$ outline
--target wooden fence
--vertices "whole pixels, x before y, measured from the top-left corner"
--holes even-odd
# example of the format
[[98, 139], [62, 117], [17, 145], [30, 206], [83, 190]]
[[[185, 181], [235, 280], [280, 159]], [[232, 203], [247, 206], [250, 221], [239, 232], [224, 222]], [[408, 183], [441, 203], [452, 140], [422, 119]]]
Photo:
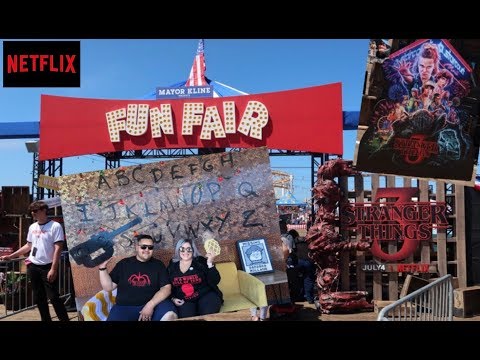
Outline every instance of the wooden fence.
[[[418, 201], [423, 202], [435, 201], [447, 203], [447, 217], [449, 224], [447, 228], [433, 231], [430, 240], [421, 241], [415, 254], [398, 263], [413, 264], [429, 264], [428, 273], [413, 273], [413, 274], [427, 279], [431, 277], [439, 277], [449, 274], [458, 278], [458, 283], [461, 288], [467, 285], [465, 225], [464, 187], [439, 181], [420, 180], [396, 176], [390, 176], [360, 174], [353, 176], [340, 178], [339, 183], [345, 195], [349, 201], [358, 203], [371, 202], [379, 188], [406, 187], [417, 187], [419, 191]], [[372, 294], [374, 300], [396, 300], [401, 290], [405, 277], [413, 272], [397, 272], [397, 267], [387, 265], [386, 270], [382, 272], [378, 271], [372, 272], [362, 270], [360, 265], [373, 260], [377, 260], [381, 263], [386, 263], [379, 259], [374, 259], [369, 251], [363, 251], [345, 252], [341, 254], [341, 290], [365, 290]], [[343, 235], [353, 241], [360, 240], [360, 235], [354, 230], [342, 230]], [[382, 250], [390, 254], [397, 252], [397, 241], [389, 241]]]

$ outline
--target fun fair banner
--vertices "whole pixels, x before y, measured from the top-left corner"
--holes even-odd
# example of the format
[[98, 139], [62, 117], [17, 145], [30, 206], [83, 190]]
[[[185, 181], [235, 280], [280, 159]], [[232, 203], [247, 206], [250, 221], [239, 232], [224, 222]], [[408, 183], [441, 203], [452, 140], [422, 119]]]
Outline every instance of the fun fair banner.
[[39, 156], [40, 160], [89, 154], [131, 150], [167, 148], [248, 148], [266, 146], [271, 149], [295, 150], [336, 154], [343, 154], [342, 130], [341, 83], [272, 93], [231, 97], [169, 100], [107, 100], [63, 97], [42, 95], [41, 102], [40, 141]]
[[374, 67], [382, 67], [383, 81], [378, 79], [370, 84], [370, 89], [380, 88], [383, 90], [371, 109], [369, 101], [363, 101], [360, 117], [356, 163], [356, 169], [369, 172], [466, 182], [473, 186], [474, 165], [476, 158], [476, 151], [473, 140], [476, 123], [476, 111], [469, 103], [467, 98], [472, 88], [470, 79], [472, 70], [448, 41], [438, 39], [417, 41], [395, 52], [383, 61], [369, 56]]
[[160, 259], [167, 265], [173, 254], [175, 244], [179, 239], [192, 238], [203, 255], [203, 239], [206, 234], [220, 242], [221, 252], [216, 261], [234, 261], [240, 269], [240, 262], [236, 249], [236, 241], [263, 238], [268, 245], [274, 269], [283, 269], [283, 259], [268, 150], [264, 147], [236, 152], [220, 153], [141, 165], [63, 176], [58, 178], [67, 241], [78, 309], [101, 288], [98, 273], [98, 265], [113, 256], [108, 266], [110, 270], [119, 259], [134, 254], [133, 237], [138, 234], [149, 234], [155, 238], [154, 256]]

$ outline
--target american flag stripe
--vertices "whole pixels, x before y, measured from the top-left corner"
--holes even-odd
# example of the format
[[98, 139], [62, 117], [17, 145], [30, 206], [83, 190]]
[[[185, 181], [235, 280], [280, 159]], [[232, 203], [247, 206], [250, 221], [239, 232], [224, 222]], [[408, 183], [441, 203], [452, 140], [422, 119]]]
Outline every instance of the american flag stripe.
[[204, 53], [204, 41], [202, 38], [199, 42], [196, 55], [191, 69], [190, 74], [185, 86], [204, 86], [208, 85], [205, 76], [206, 67]]

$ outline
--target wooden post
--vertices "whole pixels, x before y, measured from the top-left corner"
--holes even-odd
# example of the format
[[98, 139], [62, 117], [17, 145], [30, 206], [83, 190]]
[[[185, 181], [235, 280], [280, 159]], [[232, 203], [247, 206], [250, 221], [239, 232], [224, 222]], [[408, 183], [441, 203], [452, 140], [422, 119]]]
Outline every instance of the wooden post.
[[[23, 216], [19, 216], [21, 217], [18, 217], [19, 224], [18, 233], [18, 245], [20, 249], [24, 244], [23, 239], [24, 228], [25, 224], [24, 225], [24, 220]], [[25, 241], [26, 243], [26, 238]]]
[[[412, 179], [409, 177], [404, 177], [403, 180], [403, 186], [406, 187], [412, 187]], [[414, 254], [410, 255], [403, 261], [406, 263], [413, 263], [414, 261]]]
[[[365, 251], [356, 251], [356, 270], [357, 290], [366, 290], [365, 277], [365, 272], [361, 268], [361, 264], [365, 263]], [[355, 202], [361, 203], [365, 203], [364, 190], [364, 180], [361, 174], [357, 174], [355, 177]], [[360, 232], [357, 231], [356, 236], [356, 241], [360, 241], [361, 237]]]
[[[379, 272], [374, 272], [373, 275], [373, 299], [376, 300], [382, 300], [382, 274]], [[372, 190], [372, 202], [374, 202], [376, 197], [376, 192], [379, 186], [379, 175], [377, 174], [372, 174], [371, 176]], [[377, 258], [376, 258], [374, 259], [381, 260]]]
[[[340, 253], [340, 267], [341, 275], [340, 273], [341, 284], [341, 288], [344, 292], [350, 290], [350, 251], [345, 250]], [[343, 199], [348, 201], [348, 176], [340, 176], [339, 179], [339, 185], [343, 193]], [[348, 239], [348, 230], [340, 228], [341, 234], [344, 238], [344, 239]]]
[[459, 287], [467, 287], [466, 264], [466, 241], [465, 236], [466, 232], [465, 225], [465, 208], [464, 187], [459, 185], [455, 185], [455, 217], [456, 225], [455, 232], [456, 244], [456, 248], [457, 274], [459, 283]]
[[[389, 280], [388, 284], [389, 288], [389, 300], [398, 300], [398, 272], [390, 272], [388, 275]], [[388, 242], [388, 254], [397, 253], [397, 242], [392, 240]], [[395, 176], [390, 175], [386, 177], [386, 187], [391, 188], [395, 187]]]
[[[440, 277], [447, 275], [447, 248], [446, 244], [447, 240], [446, 235], [446, 229], [437, 229], [437, 236], [436, 240], [437, 246], [437, 267]], [[436, 190], [436, 202], [445, 202], [445, 183], [442, 181], [437, 181]]]
[[[431, 236], [430, 239], [425, 241], [421, 241], [421, 263], [428, 264], [430, 264], [430, 248]], [[420, 192], [419, 201], [422, 202], [428, 202], [429, 200], [429, 196], [428, 191], [429, 189], [428, 184], [428, 180], [420, 180], [419, 183], [419, 188]], [[422, 278], [428, 279], [431, 275], [428, 273], [423, 273], [425, 274], [421, 274]]]

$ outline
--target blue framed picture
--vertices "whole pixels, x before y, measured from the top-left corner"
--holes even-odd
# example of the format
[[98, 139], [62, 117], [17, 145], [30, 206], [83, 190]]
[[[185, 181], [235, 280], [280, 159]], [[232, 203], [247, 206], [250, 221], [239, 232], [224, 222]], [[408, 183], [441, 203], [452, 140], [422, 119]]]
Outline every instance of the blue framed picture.
[[259, 238], [257, 239], [253, 239], [237, 241], [237, 248], [241, 262], [242, 268], [245, 272], [252, 274], [260, 274], [265, 273], [274, 272], [271, 261], [271, 257], [267, 246], [265, 238]]

